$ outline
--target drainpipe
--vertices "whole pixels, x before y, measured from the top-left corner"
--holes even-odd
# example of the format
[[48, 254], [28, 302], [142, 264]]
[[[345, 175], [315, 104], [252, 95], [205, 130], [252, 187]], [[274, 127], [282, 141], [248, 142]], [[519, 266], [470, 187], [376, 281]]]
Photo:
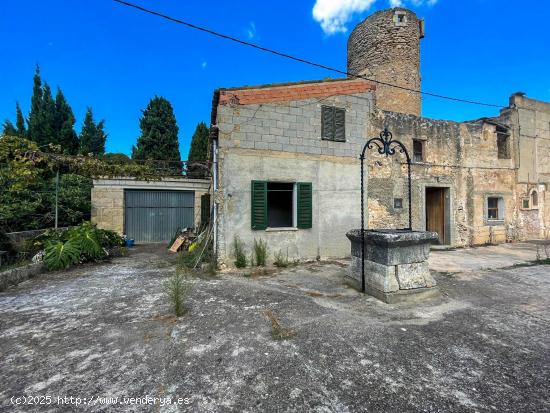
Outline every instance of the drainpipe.
[[218, 224], [217, 220], [218, 204], [217, 196], [218, 190], [218, 156], [217, 139], [212, 139], [212, 155], [213, 163], [212, 167], [213, 185], [213, 245], [215, 261], [217, 266], [218, 256]]

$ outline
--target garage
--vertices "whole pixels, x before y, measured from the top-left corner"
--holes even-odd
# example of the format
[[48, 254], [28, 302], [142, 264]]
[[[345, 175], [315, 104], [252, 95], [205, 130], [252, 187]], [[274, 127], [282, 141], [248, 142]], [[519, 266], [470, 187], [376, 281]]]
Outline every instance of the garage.
[[154, 242], [165, 242], [170, 240], [178, 228], [194, 228], [194, 192], [188, 191], [142, 190], [133, 190], [127, 189], [124, 193], [125, 217], [125, 233], [129, 238], [141, 243]]
[[209, 219], [209, 199], [210, 181], [202, 179], [178, 178], [165, 178], [154, 181], [144, 181], [131, 178], [122, 178], [110, 179], [94, 179], [91, 197], [92, 205], [92, 222], [100, 228], [112, 230], [120, 234], [125, 234], [137, 243], [169, 242], [178, 228], [197, 228]]

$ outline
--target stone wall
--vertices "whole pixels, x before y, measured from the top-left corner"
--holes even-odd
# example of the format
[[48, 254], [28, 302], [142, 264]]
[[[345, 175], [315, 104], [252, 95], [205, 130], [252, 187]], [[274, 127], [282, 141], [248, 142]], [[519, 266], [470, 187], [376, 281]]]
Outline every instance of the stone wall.
[[92, 208], [91, 215], [91, 221], [96, 224], [100, 228], [114, 231], [122, 235], [124, 232], [124, 188], [102, 187], [94, 187], [92, 188], [91, 197]]
[[[363, 75], [371, 79], [396, 85], [415, 90], [420, 90], [420, 39], [423, 35], [420, 21], [412, 11], [401, 8], [395, 8], [377, 12], [368, 17], [362, 22], [358, 24], [349, 36], [347, 48], [347, 62], [348, 72]], [[421, 103], [420, 94], [377, 83], [376, 94], [377, 107], [384, 110], [412, 114], [420, 116], [421, 110]]]

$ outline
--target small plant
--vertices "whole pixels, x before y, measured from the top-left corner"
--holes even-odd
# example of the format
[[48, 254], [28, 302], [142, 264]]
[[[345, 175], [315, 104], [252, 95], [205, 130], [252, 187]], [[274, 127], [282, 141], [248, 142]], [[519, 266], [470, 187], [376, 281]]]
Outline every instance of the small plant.
[[233, 252], [235, 259], [235, 266], [238, 268], [242, 268], [246, 267], [247, 263], [247, 259], [245, 251], [245, 246], [244, 242], [242, 242], [238, 236], [235, 236], [233, 244]]
[[271, 333], [272, 337], [276, 340], [284, 340], [289, 339], [293, 337], [297, 334], [295, 330], [282, 326], [279, 320], [272, 310], [267, 310], [263, 313], [271, 323]]
[[267, 242], [260, 239], [258, 242], [255, 238], [254, 241], [253, 247], [254, 251], [254, 261], [256, 266], [264, 266], [266, 265], [267, 257]]
[[274, 255], [274, 265], [277, 267], [281, 268], [285, 268], [289, 266], [290, 262], [288, 256], [288, 248], [287, 251], [286, 255], [283, 254], [281, 250], [279, 250], [279, 252]]
[[174, 274], [164, 283], [164, 288], [176, 316], [179, 317], [186, 313], [185, 302], [192, 289], [192, 285], [189, 279], [189, 274], [185, 271], [179, 270], [177, 269]]

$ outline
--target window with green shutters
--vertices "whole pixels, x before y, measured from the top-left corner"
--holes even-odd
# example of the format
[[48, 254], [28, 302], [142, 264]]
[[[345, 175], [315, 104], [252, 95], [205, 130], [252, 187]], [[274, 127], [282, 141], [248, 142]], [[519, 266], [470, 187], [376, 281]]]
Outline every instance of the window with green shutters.
[[329, 106], [322, 106], [321, 122], [322, 130], [322, 138], [326, 140], [331, 140], [341, 142], [345, 142], [345, 109]]
[[306, 182], [288, 183], [261, 181], [252, 181], [251, 186], [251, 226], [253, 230], [264, 230], [268, 228], [295, 227], [302, 229], [307, 229], [312, 228], [312, 184]]

